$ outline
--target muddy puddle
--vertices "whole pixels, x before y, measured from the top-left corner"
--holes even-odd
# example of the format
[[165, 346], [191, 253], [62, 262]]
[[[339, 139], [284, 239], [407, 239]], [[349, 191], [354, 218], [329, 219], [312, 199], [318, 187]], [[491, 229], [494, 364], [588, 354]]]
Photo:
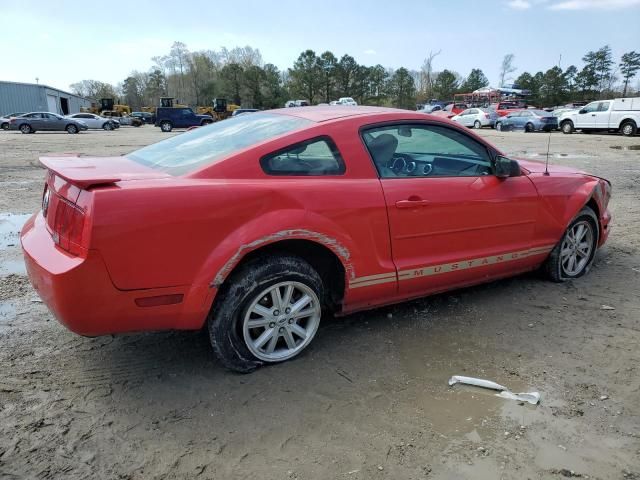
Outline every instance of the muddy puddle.
[[[566, 153], [550, 153], [549, 156], [551, 158], [566, 159], [580, 159], [593, 158], [595, 155], [591, 155], [575, 153], [570, 154]], [[543, 159], [547, 157], [547, 153], [523, 152], [519, 155], [531, 158], [543, 158]]]
[[12, 247], [17, 246], [19, 242], [19, 233], [23, 225], [31, 216], [31, 214], [0, 213], [0, 251]]
[[615, 146], [610, 146], [611, 149], [621, 150], [628, 151], [639, 151], [640, 149], [640, 145], [627, 145], [623, 146], [619, 145], [613, 145]]

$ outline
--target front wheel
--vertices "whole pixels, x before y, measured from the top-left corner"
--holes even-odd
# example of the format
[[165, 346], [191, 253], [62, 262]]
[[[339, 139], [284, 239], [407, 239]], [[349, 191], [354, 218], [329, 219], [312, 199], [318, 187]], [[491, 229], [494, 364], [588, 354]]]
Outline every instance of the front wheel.
[[78, 129], [75, 125], [71, 124], [66, 127], [66, 129], [67, 133], [72, 134], [76, 134], [78, 133]]
[[5, 123], [7, 122], [4, 123], [3, 122], [1, 126], [2, 130], [8, 130], [9, 128], [9, 123]]
[[103, 125], [103, 129], [106, 131], [110, 131], [114, 128], [112, 123], [110, 122], [105, 122]]
[[163, 132], [171, 132], [172, 130], [172, 126], [171, 122], [167, 121], [164, 121], [160, 123], [160, 127]]
[[290, 359], [300, 354], [312, 341], [318, 329], [322, 313], [323, 283], [317, 272], [302, 257], [273, 255], [258, 258], [240, 267], [228, 280], [221, 290], [209, 316], [208, 325], [210, 340], [217, 358], [228, 369], [243, 373], [248, 373], [265, 363], [276, 363]]
[[545, 265], [547, 273], [553, 281], [560, 282], [580, 277], [588, 272], [593, 262], [597, 248], [599, 233], [598, 220], [593, 210], [588, 207], [584, 207], [570, 224], [559, 243], [553, 248]]

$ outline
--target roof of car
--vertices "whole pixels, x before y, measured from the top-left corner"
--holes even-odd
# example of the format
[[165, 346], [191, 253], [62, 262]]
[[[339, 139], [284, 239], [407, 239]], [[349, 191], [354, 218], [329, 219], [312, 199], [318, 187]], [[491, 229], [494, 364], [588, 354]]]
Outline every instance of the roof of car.
[[316, 122], [321, 122], [333, 120], [346, 117], [368, 115], [372, 115], [388, 113], [416, 113], [405, 110], [391, 108], [363, 106], [311, 106], [307, 107], [302, 107], [284, 108], [268, 111], [272, 113], [294, 116]]

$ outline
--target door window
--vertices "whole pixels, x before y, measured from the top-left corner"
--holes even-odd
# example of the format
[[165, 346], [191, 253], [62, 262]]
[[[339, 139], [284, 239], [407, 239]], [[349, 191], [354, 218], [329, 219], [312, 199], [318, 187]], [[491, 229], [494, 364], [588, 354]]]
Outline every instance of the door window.
[[345, 165], [339, 152], [333, 141], [327, 137], [321, 137], [296, 144], [262, 158], [259, 162], [266, 174], [273, 175], [309, 176], [338, 175], [345, 173]]
[[589, 113], [596, 112], [598, 109], [598, 107], [601, 102], [593, 102], [595, 103], [588, 104], [583, 110], [584, 113]]
[[451, 177], [488, 175], [492, 173], [491, 159], [486, 147], [467, 135], [455, 129], [433, 125], [424, 125], [407, 124], [373, 128], [363, 132], [363, 138], [379, 174], [380, 178]]
[[606, 101], [604, 102], [600, 102], [598, 105], [598, 111], [600, 112], [604, 112], [608, 111], [610, 102], [606, 102]]

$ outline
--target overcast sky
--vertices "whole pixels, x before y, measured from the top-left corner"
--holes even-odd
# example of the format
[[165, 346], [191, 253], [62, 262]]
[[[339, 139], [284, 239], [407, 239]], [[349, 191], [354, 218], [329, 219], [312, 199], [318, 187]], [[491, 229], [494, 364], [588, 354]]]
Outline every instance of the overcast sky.
[[284, 69], [290, 67], [301, 51], [310, 48], [319, 53], [328, 49], [338, 56], [348, 52], [365, 65], [381, 64], [387, 67], [418, 69], [429, 51], [443, 50], [433, 64], [436, 71], [449, 67], [465, 77], [473, 67], [481, 68], [495, 87], [502, 56], [514, 52], [517, 72], [545, 70], [561, 61], [562, 69], [574, 63], [580, 68], [582, 55], [606, 44], [611, 46], [617, 63], [621, 54], [631, 50], [640, 51], [640, 0], [368, 0], [346, 1], [325, 0], [217, 1], [113, 0], [97, 2], [93, 0], [71, 1], [16, 1], [0, 0], [0, 29], [2, 41], [0, 52], [0, 80], [32, 82], [38, 77], [41, 83], [65, 89], [72, 83], [84, 79], [93, 79], [116, 83], [123, 80], [132, 69], [146, 70], [152, 66], [151, 56], [167, 54], [173, 41], [182, 41], [192, 50], [249, 45], [260, 50], [264, 60]]

